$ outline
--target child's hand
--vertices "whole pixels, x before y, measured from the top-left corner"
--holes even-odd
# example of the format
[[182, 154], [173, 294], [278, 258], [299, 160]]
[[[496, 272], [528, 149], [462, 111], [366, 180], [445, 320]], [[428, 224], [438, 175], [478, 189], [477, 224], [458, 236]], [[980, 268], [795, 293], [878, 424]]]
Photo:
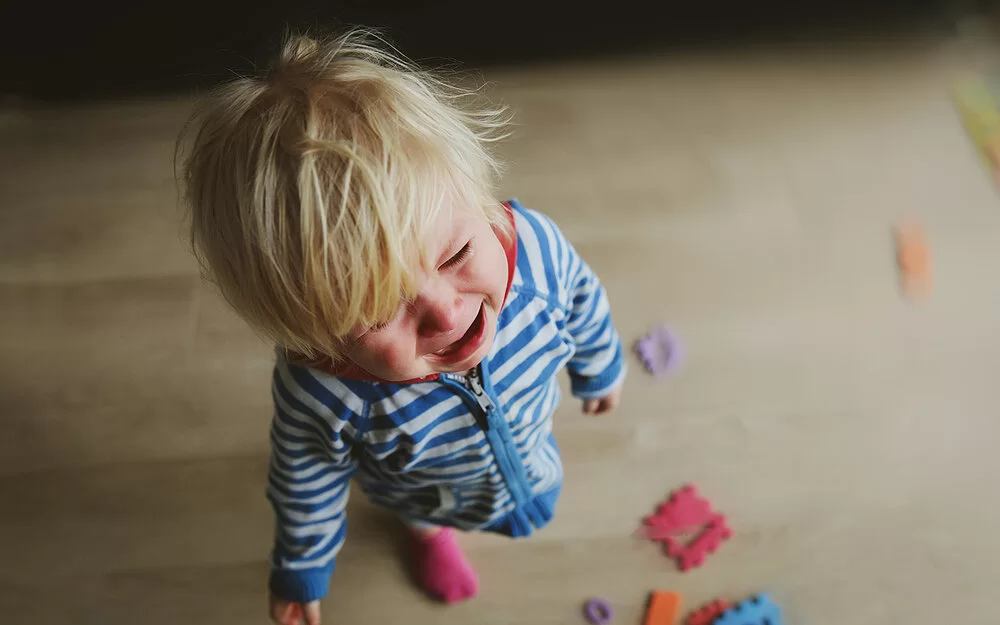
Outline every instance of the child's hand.
[[584, 414], [600, 414], [609, 412], [616, 408], [620, 401], [621, 391], [620, 386], [603, 398], [587, 399], [583, 401], [583, 410]]
[[320, 601], [313, 601], [305, 604], [286, 601], [271, 594], [270, 599], [270, 618], [278, 625], [320, 625]]

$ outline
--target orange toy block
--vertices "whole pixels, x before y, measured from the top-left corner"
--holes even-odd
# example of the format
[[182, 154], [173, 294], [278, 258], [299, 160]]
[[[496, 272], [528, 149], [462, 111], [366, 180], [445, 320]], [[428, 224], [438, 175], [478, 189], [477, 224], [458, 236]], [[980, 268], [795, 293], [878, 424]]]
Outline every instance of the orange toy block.
[[915, 222], [901, 222], [894, 227], [894, 235], [896, 244], [897, 262], [900, 272], [901, 284], [904, 294], [910, 297], [923, 297], [929, 295], [931, 286], [931, 254], [924, 230], [920, 224]]
[[680, 611], [681, 597], [679, 593], [664, 591], [656, 591], [651, 594], [644, 625], [675, 625], [678, 619]]

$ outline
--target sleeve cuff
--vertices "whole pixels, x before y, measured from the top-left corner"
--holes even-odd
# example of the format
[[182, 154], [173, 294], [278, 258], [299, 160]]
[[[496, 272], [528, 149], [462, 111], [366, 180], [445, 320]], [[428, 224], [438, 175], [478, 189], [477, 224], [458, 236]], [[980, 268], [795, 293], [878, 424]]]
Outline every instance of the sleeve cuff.
[[328, 593], [330, 579], [335, 566], [332, 561], [328, 567], [297, 570], [281, 569], [271, 569], [269, 581], [269, 589], [276, 596], [287, 601], [305, 603], [321, 599]]
[[571, 392], [574, 397], [581, 399], [596, 399], [603, 398], [623, 383], [627, 368], [624, 361], [622, 350], [619, 343], [614, 360], [602, 373], [596, 376], [581, 376], [570, 372]]

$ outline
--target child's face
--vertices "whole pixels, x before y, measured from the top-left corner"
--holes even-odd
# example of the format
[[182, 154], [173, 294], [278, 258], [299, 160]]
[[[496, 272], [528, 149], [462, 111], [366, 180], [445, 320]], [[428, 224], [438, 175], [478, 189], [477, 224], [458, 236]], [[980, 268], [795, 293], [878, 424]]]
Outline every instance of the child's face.
[[372, 375], [390, 381], [400, 381], [423, 377], [435, 373], [465, 371], [477, 365], [487, 354], [494, 339], [498, 317], [506, 292], [508, 267], [504, 249], [488, 220], [467, 210], [442, 211], [431, 231], [431, 238], [427, 243], [435, 267], [418, 273], [418, 294], [402, 306], [393, 320], [378, 328], [358, 331], [346, 355], [354, 363]]

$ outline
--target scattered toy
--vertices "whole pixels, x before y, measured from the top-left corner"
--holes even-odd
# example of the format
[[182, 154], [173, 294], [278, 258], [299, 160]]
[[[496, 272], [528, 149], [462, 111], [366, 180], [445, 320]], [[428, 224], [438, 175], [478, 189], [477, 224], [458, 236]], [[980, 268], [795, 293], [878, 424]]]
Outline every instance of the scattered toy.
[[[664, 543], [666, 553], [675, 560], [682, 572], [700, 566], [707, 555], [714, 552], [722, 542], [733, 536], [724, 515], [712, 511], [710, 503], [700, 496], [693, 485], [687, 485], [674, 493], [667, 502], [659, 506], [656, 513], [645, 518], [643, 532], [648, 539]], [[685, 535], [694, 536], [686, 543], [679, 538]]]
[[587, 601], [584, 607], [584, 613], [587, 621], [593, 625], [607, 625], [613, 621], [614, 615], [613, 609], [607, 601], [597, 598]]
[[681, 352], [676, 335], [663, 324], [655, 326], [651, 332], [636, 343], [635, 350], [640, 360], [649, 373], [655, 376], [661, 376], [673, 370], [680, 364]]
[[675, 592], [661, 591], [654, 591], [650, 598], [644, 623], [644, 625], [675, 625], [680, 611], [681, 595]]
[[664, 540], [666, 537], [694, 533], [711, 520], [714, 515], [709, 502], [705, 498], [701, 497], [693, 485], [686, 485], [672, 494], [668, 500], [658, 506], [656, 513], [648, 516], [644, 519], [644, 528], [648, 537], [653, 540]]
[[707, 555], [715, 552], [720, 544], [732, 536], [732, 531], [727, 525], [725, 517], [721, 514], [715, 516], [693, 540], [685, 544], [673, 537], [668, 536], [664, 539], [666, 550], [669, 556], [677, 560], [678, 565], [681, 571], [686, 571], [701, 566]]
[[687, 625], [713, 625], [714, 621], [722, 614], [731, 607], [730, 603], [722, 599], [717, 598], [694, 611], [688, 615], [684, 622]]
[[956, 86], [954, 92], [955, 100], [964, 125], [985, 168], [991, 172], [996, 182], [1000, 185], [1000, 81], [982, 74], [973, 74], [963, 79]]
[[745, 601], [741, 602], [727, 610], [718, 618], [714, 621], [713, 625], [782, 625], [780, 608], [765, 594], [758, 594]]
[[899, 222], [894, 229], [897, 254], [897, 261], [900, 271], [901, 287], [905, 295], [909, 297], [923, 297], [929, 295], [931, 284], [931, 264], [929, 247], [924, 230], [918, 221]]

